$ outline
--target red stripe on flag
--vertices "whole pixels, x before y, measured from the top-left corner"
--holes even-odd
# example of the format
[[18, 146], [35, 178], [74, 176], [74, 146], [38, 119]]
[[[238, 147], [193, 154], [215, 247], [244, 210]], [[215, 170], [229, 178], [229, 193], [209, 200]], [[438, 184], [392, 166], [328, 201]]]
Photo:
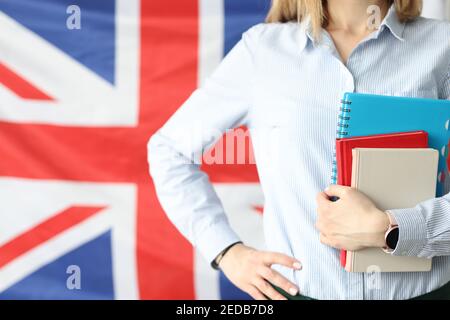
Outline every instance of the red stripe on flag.
[[[141, 52], [140, 125], [148, 129], [148, 137], [158, 129], [178, 108], [188, 97], [197, 86], [198, 32], [198, 0], [179, 0], [169, 5], [163, 1], [141, 1]], [[138, 216], [137, 232], [138, 236], [137, 249], [139, 286], [141, 299], [195, 299], [194, 287], [193, 252], [192, 248], [169, 221], [159, 204], [149, 177], [147, 178], [149, 182], [139, 185]]]
[[38, 246], [73, 226], [82, 222], [105, 208], [106, 207], [88, 207], [74, 206], [63, 211], [39, 224], [8, 242], [0, 246], [0, 268], [1, 268], [13, 260]]
[[21, 77], [16, 73], [4, 65], [5, 64], [0, 63], [0, 83], [1, 83], [12, 91], [17, 95], [25, 99], [40, 100], [45, 100], [52, 101], [53, 99], [42, 91], [26, 80]]

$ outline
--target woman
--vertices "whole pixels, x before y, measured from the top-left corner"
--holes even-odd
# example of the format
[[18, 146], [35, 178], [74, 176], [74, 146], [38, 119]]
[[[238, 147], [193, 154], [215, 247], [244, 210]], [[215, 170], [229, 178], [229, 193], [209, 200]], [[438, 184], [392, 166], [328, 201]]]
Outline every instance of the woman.
[[[315, 299], [408, 299], [417, 297], [441, 296], [449, 291], [450, 269], [450, 195], [421, 203], [417, 207], [382, 212], [364, 195], [348, 187], [329, 186], [339, 102], [344, 92], [361, 92], [385, 95], [450, 99], [450, 27], [448, 23], [420, 18], [422, 0], [278, 0], [273, 2], [267, 23], [258, 25], [247, 31], [202, 88], [198, 89], [165, 125], [149, 142], [150, 169], [160, 201], [173, 223], [213, 265], [217, 265], [235, 285], [256, 299], [279, 299], [308, 297]], [[243, 245], [228, 223], [222, 206], [205, 174], [198, 169], [198, 160], [202, 152], [218, 138], [216, 134], [244, 124], [250, 128], [254, 144], [255, 157], [265, 198], [264, 225], [266, 244], [270, 252], [262, 252]], [[371, 285], [374, 280], [368, 274], [348, 273], [339, 265], [339, 249], [357, 250], [368, 247], [385, 247], [385, 231], [395, 222], [399, 225], [399, 238], [391, 254], [434, 258], [432, 271], [421, 273], [381, 273], [378, 286]], [[331, 203], [330, 196], [337, 196], [341, 199]], [[192, 138], [201, 130], [201, 139]]]

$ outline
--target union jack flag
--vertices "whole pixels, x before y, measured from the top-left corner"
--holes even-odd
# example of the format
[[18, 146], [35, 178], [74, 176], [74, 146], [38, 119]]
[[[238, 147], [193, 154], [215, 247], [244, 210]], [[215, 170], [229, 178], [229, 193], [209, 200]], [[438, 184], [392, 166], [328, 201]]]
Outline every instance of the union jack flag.
[[[175, 0], [169, 1], [141, 0], [0, 0], [0, 299], [193, 299], [248, 298], [221, 275], [212, 270], [170, 223], [158, 203], [148, 171], [146, 149], [147, 140], [171, 115], [210, 73], [250, 26], [263, 20], [269, 4], [267, 0]], [[250, 165], [214, 165], [205, 167], [234, 225], [245, 241], [255, 246], [263, 246], [261, 211], [263, 200], [255, 168]], [[79, 27], [70, 28], [67, 21], [78, 13]], [[80, 284], [74, 288], [68, 285], [75, 269]]]

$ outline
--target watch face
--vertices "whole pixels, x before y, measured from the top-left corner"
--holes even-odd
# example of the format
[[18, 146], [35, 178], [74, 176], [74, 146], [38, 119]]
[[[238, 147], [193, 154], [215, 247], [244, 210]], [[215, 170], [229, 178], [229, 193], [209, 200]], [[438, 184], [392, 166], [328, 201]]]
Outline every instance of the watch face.
[[399, 227], [392, 229], [388, 234], [386, 238], [386, 243], [389, 248], [393, 250], [394, 249], [396, 248], [398, 242], [399, 234]]

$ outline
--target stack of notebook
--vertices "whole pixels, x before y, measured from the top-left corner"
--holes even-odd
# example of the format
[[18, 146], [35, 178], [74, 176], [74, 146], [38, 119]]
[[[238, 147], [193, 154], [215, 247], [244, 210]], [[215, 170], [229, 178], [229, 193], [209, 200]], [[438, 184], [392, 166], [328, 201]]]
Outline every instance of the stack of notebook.
[[[444, 151], [449, 142], [450, 101], [403, 98], [347, 93], [343, 99], [338, 130], [338, 138], [336, 144], [336, 159], [332, 182], [356, 188], [370, 197], [380, 209], [410, 208], [421, 202], [449, 192], [443, 178], [440, 182], [437, 177], [448, 171], [447, 162], [444, 156], [448, 154]], [[385, 272], [429, 271], [431, 267], [431, 260], [422, 258], [390, 255], [378, 248], [369, 248], [354, 252], [341, 251], [341, 264], [349, 272], [366, 272], [374, 269]]]

